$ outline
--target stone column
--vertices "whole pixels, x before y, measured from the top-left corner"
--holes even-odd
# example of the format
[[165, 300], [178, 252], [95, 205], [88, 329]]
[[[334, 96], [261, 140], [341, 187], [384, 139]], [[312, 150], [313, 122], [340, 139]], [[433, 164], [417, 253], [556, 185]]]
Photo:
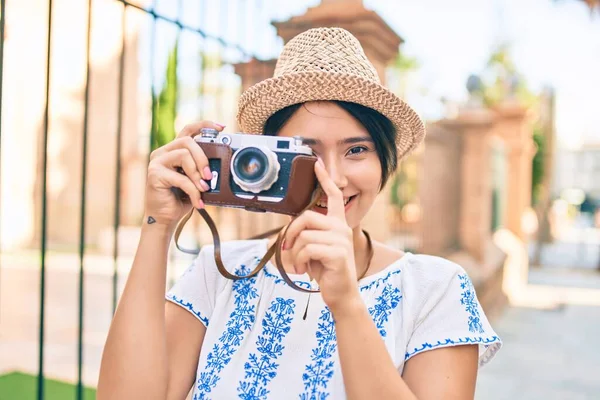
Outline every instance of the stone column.
[[495, 107], [494, 110], [497, 114], [496, 134], [504, 140], [507, 151], [507, 175], [506, 186], [507, 190], [506, 197], [507, 204], [505, 218], [505, 226], [521, 239], [525, 241], [525, 235], [522, 229], [522, 217], [527, 208], [531, 205], [532, 185], [532, 159], [535, 153], [535, 145], [532, 138], [532, 132], [528, 116], [528, 110], [517, 104], [506, 103]]
[[234, 72], [242, 78], [242, 91], [261, 81], [272, 77], [275, 69], [277, 59], [263, 60], [259, 60], [253, 57], [249, 62], [234, 64]]
[[491, 238], [492, 193], [491, 182], [490, 151], [490, 139], [495, 121], [495, 115], [487, 110], [480, 109], [463, 111], [456, 119], [441, 121], [442, 126], [460, 135], [462, 140], [462, 158], [460, 168], [461, 177], [460, 181], [459, 238], [460, 246], [465, 250], [479, 263], [484, 261], [486, 247]]

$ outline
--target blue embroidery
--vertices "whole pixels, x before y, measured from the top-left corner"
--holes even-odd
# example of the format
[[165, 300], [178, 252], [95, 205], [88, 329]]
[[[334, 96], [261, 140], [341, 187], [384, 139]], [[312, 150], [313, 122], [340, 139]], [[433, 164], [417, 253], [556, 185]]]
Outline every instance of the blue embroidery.
[[200, 312], [195, 310], [194, 311], [193, 304], [190, 302], [185, 302], [181, 299], [174, 295], [167, 295], [167, 298], [172, 301], [182, 306], [190, 311], [195, 315], [208, 327], [209, 321], [210, 320], [206, 317], [202, 316]]
[[400, 273], [402, 272], [399, 268], [398, 270], [392, 271], [388, 273], [383, 277], [379, 278], [368, 284], [360, 287], [360, 291], [363, 291], [371, 289], [374, 285], [377, 288], [382, 284], [386, 283], [391, 277]]
[[262, 322], [263, 330], [257, 341], [257, 351], [262, 354], [251, 353], [248, 361], [244, 364], [245, 374], [245, 380], [241, 381], [237, 389], [240, 398], [246, 400], [252, 400], [265, 399], [269, 392], [267, 385], [277, 374], [277, 369], [280, 365], [275, 362], [279, 356], [281, 356], [285, 347], [281, 344], [285, 336], [290, 330], [290, 325], [293, 319], [295, 305], [293, 299], [285, 299], [278, 297], [271, 304]]
[[480, 337], [470, 337], [458, 338], [457, 340], [447, 339], [432, 344], [427, 342], [422, 344], [421, 348], [416, 348], [411, 352], [406, 352], [405, 356], [405, 360], [419, 352], [430, 349], [433, 349], [438, 347], [451, 345], [470, 344], [484, 344], [488, 346], [492, 343], [497, 342], [501, 339], [497, 336], [493, 336], [488, 338]]
[[373, 319], [382, 337], [386, 337], [387, 333], [384, 326], [392, 312], [398, 305], [402, 296], [399, 289], [392, 286], [392, 284], [387, 284], [384, 288], [380, 296], [376, 298], [377, 303], [373, 307], [369, 307], [368, 311]]
[[[205, 399], [220, 379], [218, 375], [229, 362], [242, 341], [245, 333], [250, 330], [255, 320], [255, 310], [256, 304], [250, 304], [250, 300], [258, 298], [257, 290], [254, 285], [257, 277], [246, 279], [241, 279], [234, 282], [231, 289], [235, 293], [234, 300], [235, 307], [226, 324], [226, 329], [219, 339], [220, 343], [216, 343], [207, 357], [207, 363], [197, 382], [198, 393], [194, 395], [193, 400]], [[243, 265], [234, 272], [239, 275], [246, 275], [252, 271]]]
[[331, 359], [335, 353], [337, 348], [335, 325], [331, 313], [327, 307], [321, 311], [319, 319], [318, 328], [316, 335], [318, 346], [312, 350], [311, 360], [313, 362], [305, 366], [305, 372], [302, 376], [305, 392], [300, 395], [300, 400], [324, 400], [331, 394], [325, 391], [329, 381], [333, 376], [335, 363]]
[[476, 297], [475, 290], [472, 283], [467, 274], [459, 274], [458, 277], [461, 281], [460, 285], [463, 290], [461, 297], [460, 303], [465, 306], [466, 311], [470, 314], [468, 323], [470, 332], [484, 333], [484, 330], [481, 323], [478, 304]]
[[[266, 277], [273, 278], [275, 279], [275, 283], [278, 284], [286, 284], [284, 280], [280, 277], [276, 275], [271, 273], [265, 268], [263, 268]], [[298, 281], [293, 281], [296, 285], [310, 289], [312, 288], [310, 283], [305, 281], [301, 281], [297, 280]]]
[[[386, 283], [391, 277], [400, 273], [402, 273], [400, 269], [388, 272], [385, 276], [377, 279], [370, 283], [360, 287], [359, 290], [362, 291], [368, 290], [374, 287], [377, 288], [382, 284]], [[275, 279], [275, 284], [287, 284], [281, 277], [270, 272], [269, 272], [266, 267], [263, 269], [265, 276], [271, 278]], [[308, 289], [312, 289], [311, 283], [305, 281], [297, 280], [293, 282], [298, 286], [307, 288]], [[255, 257], [257, 261], [257, 265], [260, 261], [260, 257]]]

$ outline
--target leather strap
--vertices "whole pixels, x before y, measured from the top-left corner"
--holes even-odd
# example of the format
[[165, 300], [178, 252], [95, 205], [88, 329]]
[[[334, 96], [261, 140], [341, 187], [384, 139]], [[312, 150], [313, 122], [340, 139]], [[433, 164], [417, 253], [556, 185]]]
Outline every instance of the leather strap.
[[[205, 221], [211, 231], [213, 238], [215, 262], [220, 273], [225, 277], [232, 280], [236, 280], [253, 277], [259, 272], [273, 256], [275, 252], [280, 253], [282, 239], [279, 238], [267, 251], [259, 263], [250, 274], [242, 276], [231, 274], [223, 264], [221, 253], [221, 242], [217, 227], [213, 220], [205, 209], [196, 209]], [[194, 213], [193, 207], [179, 222], [176, 228], [174, 237], [177, 249], [188, 254], [198, 254], [199, 250], [191, 250], [183, 248], [179, 244], [179, 238], [184, 227]], [[255, 236], [249, 239], [262, 239], [282, 231], [285, 228], [286, 233], [289, 226], [297, 217], [296, 215], [285, 227], [276, 228]], [[302, 211], [299, 216], [305, 211], [311, 209], [320, 200], [322, 191], [319, 186], [315, 191], [311, 201]], [[283, 272], [282, 276], [286, 282], [291, 282], [291, 286], [297, 289], [301, 289], [291, 281], [285, 272], [282, 266], [278, 265], [278, 269]]]
[[[295, 219], [305, 211], [313, 208], [320, 199], [322, 192], [319, 186], [311, 201], [298, 216], [293, 217], [292, 221], [283, 227], [273, 229], [253, 237], [250, 239], [263, 239], [269, 237], [278, 232], [277, 240], [270, 247], [262, 258], [260, 262], [250, 274], [242, 276], [231, 274], [224, 265], [221, 256], [221, 244], [220, 239], [216, 225], [208, 213], [203, 209], [197, 209], [198, 213], [202, 216], [211, 231], [213, 237], [215, 262], [220, 273], [226, 278], [233, 280], [237, 280], [246, 278], [250, 278], [258, 274], [258, 273], [275, 254], [275, 264], [283, 280], [291, 287], [299, 291], [307, 293], [318, 293], [319, 290], [306, 289], [295, 284], [289, 277], [283, 266], [281, 255], [282, 243], [291, 224]], [[180, 247], [178, 241], [184, 226], [194, 213], [194, 207], [179, 222], [175, 231], [175, 244], [178, 250], [188, 254], [199, 254], [198, 250], [191, 250]], [[370, 266], [374, 254], [371, 240], [369, 234], [363, 230], [367, 238], [369, 255], [367, 265], [359, 280], [365, 275]]]

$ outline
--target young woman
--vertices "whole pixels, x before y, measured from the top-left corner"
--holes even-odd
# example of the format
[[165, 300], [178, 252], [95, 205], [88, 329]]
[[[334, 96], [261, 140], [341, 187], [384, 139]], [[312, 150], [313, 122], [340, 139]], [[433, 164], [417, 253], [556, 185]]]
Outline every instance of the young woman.
[[[184, 399], [192, 388], [194, 399], [473, 399], [478, 367], [493, 357], [501, 344], [482, 311], [469, 278], [460, 266], [438, 257], [406, 253], [371, 240], [360, 224], [400, 159], [421, 142], [424, 134], [423, 124], [409, 106], [378, 83], [377, 75], [355, 37], [341, 28], [319, 28], [302, 33], [285, 46], [274, 76], [247, 90], [240, 99], [238, 121], [244, 132], [291, 137], [301, 135], [319, 159], [314, 169], [324, 195], [319, 203], [293, 221], [285, 238], [282, 255], [284, 269], [298, 286], [320, 289], [318, 294], [306, 294], [288, 286], [270, 261], [256, 277], [234, 281], [221, 277], [214, 262], [212, 245], [204, 247], [196, 260], [165, 297], [167, 251], [176, 223], [192, 207], [203, 208], [202, 193], [208, 189], [204, 180], [212, 177], [205, 154], [192, 138], [203, 128], [224, 129], [222, 125], [205, 121], [186, 127], [174, 141], [154, 152], [148, 170], [145, 218], [137, 254], [108, 337], [102, 361], [98, 399]], [[232, 273], [247, 275], [259, 262], [275, 239], [225, 242], [222, 246], [223, 263]], [[170, 188], [179, 187], [189, 195], [191, 204], [178, 201]], [[180, 166], [186, 175], [175, 171]]]

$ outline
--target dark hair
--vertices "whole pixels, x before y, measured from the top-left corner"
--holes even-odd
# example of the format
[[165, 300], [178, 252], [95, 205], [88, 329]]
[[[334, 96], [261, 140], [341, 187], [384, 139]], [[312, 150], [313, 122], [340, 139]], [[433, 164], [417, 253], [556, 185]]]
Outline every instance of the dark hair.
[[[381, 188], [383, 188], [389, 177], [397, 169], [397, 151], [395, 143], [396, 134], [396, 130], [392, 122], [386, 117], [377, 111], [373, 109], [354, 103], [337, 100], [333, 102], [350, 114], [353, 117], [367, 130], [373, 140], [375, 148], [381, 164], [382, 174]], [[275, 113], [266, 121], [263, 131], [265, 135], [276, 136], [285, 124], [292, 116], [304, 103], [299, 103], [287, 107], [280, 110]]]

